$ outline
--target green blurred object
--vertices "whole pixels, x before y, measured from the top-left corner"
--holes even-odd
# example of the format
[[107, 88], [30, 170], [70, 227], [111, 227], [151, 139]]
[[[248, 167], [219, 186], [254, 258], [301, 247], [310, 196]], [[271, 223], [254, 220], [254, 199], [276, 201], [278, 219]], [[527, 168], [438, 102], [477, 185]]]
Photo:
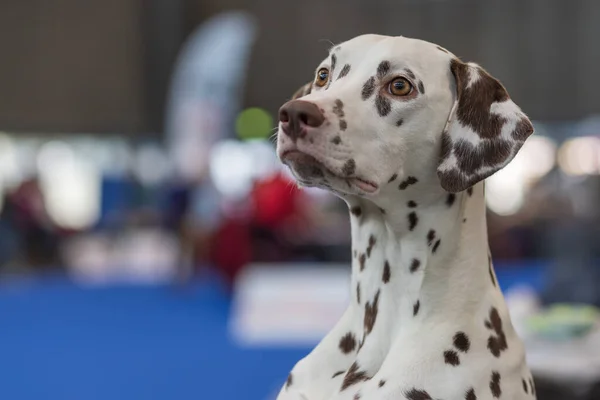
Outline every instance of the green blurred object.
[[534, 332], [548, 339], [557, 340], [567, 340], [571, 338], [583, 336], [596, 326], [600, 320], [600, 314], [596, 307], [587, 305], [567, 304], [557, 304], [550, 307], [544, 312], [532, 317], [528, 321], [528, 326]]
[[238, 137], [243, 140], [256, 139], [263, 139], [268, 137], [273, 131], [273, 119], [267, 111], [260, 108], [255, 107], [246, 109], [239, 114], [237, 118], [235, 127]]

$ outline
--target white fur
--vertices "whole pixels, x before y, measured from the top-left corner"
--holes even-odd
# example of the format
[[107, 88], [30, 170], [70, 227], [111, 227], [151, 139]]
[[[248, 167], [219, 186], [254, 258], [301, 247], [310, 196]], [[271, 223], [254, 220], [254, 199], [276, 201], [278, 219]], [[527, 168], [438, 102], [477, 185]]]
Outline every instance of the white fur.
[[[324, 177], [334, 192], [351, 207], [361, 207], [361, 217], [351, 216], [352, 249], [359, 254], [365, 253], [372, 234], [377, 240], [361, 272], [359, 257], [353, 257], [351, 287], [352, 300], [340, 321], [315, 349], [293, 367], [291, 384], [282, 388], [277, 400], [348, 400], [357, 398], [373, 400], [407, 399], [411, 389], [424, 390], [434, 399], [460, 400], [471, 387], [479, 400], [494, 399], [490, 386], [491, 374], [496, 370], [500, 375], [501, 399], [535, 399], [530, 390], [525, 394], [521, 379], [529, 380], [531, 375], [526, 365], [524, 349], [511, 324], [501, 291], [493, 284], [488, 267], [488, 248], [483, 182], [474, 186], [472, 195], [458, 192], [452, 206], [447, 205], [448, 194], [441, 187], [436, 174], [439, 157], [441, 132], [449, 125], [448, 119], [456, 97], [452, 75], [448, 71], [451, 54], [439, 50], [434, 44], [409, 38], [363, 35], [340, 45], [333, 79], [346, 63], [352, 65], [349, 75], [330, 84], [327, 89], [315, 89], [301, 100], [314, 103], [325, 111], [326, 123], [320, 127], [308, 130], [306, 138], [292, 141], [279, 129], [278, 156], [292, 149], [311, 155], [327, 168]], [[361, 100], [362, 87], [384, 59], [396, 67], [392, 75], [407, 67], [424, 83], [425, 91], [412, 101], [392, 101], [392, 111], [385, 117], [379, 116], [372, 100], [385, 83], [378, 84], [376, 92], [370, 100]], [[350, 331], [360, 342], [364, 332], [365, 303], [372, 301], [379, 290], [377, 319], [361, 350], [344, 354], [340, 349], [340, 339]], [[485, 326], [491, 307], [496, 307], [501, 318], [508, 348], [496, 358], [486, 346], [492, 331]], [[338, 176], [342, 166], [350, 157], [356, 161], [356, 176], [378, 185], [375, 193], [367, 194]], [[347, 371], [355, 361], [369, 378], [341, 390], [344, 374], [331, 378], [336, 371]], [[343, 101], [348, 130], [340, 131], [332, 108], [336, 99]], [[465, 332], [471, 341], [466, 354], [452, 347], [456, 332]], [[289, 164], [293, 173], [308, 186], [324, 186], [323, 178], [308, 179], [300, 177], [293, 162]], [[491, 113], [515, 112], [512, 102], [492, 104]], [[454, 349], [461, 360], [457, 366], [444, 363], [444, 353]], [[435, 241], [441, 240], [435, 254], [427, 240], [429, 230], [435, 230]], [[399, 191], [399, 185], [411, 175], [419, 182]], [[465, 138], [475, 144], [482, 139], [465, 127]], [[382, 276], [386, 260], [390, 266], [390, 281], [384, 284]], [[408, 216], [413, 211], [419, 216], [416, 226], [410, 230]], [[412, 274], [410, 268], [414, 258], [420, 260], [420, 268]], [[472, 67], [469, 85], [481, 77]], [[334, 146], [331, 140], [339, 134], [342, 143]], [[449, 169], [456, 164], [453, 154], [447, 161]], [[502, 136], [510, 135], [514, 124], [502, 131]], [[317, 67], [330, 67], [330, 56]], [[415, 317], [413, 310], [417, 299], [421, 305]], [[360, 304], [355, 289], [360, 282]], [[395, 123], [401, 117], [404, 123], [399, 128]], [[409, 201], [417, 202], [417, 207], [409, 207]], [[394, 173], [398, 178], [387, 183]]]

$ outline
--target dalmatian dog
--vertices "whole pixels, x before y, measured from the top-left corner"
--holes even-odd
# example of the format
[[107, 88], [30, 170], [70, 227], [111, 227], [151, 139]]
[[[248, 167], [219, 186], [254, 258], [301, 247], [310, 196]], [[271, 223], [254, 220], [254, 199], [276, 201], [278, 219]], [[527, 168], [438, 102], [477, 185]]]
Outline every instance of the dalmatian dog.
[[324, 188], [343, 199], [349, 207], [352, 240], [351, 301], [342, 317], [315, 349], [294, 366], [279, 394], [278, 400], [401, 400], [451, 400], [536, 399], [533, 378], [527, 366], [524, 347], [514, 329], [494, 272], [488, 245], [483, 180], [508, 164], [534, 129], [531, 122], [509, 96], [503, 85], [477, 64], [465, 62], [440, 46], [422, 40], [364, 34], [334, 47], [316, 69], [315, 77], [280, 108], [277, 155], [291, 170], [299, 185]]

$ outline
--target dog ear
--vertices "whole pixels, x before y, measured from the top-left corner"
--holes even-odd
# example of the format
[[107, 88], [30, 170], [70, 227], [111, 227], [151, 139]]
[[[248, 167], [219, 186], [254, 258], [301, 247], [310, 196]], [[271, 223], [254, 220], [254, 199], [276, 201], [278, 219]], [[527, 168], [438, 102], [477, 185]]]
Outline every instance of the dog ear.
[[293, 94], [292, 99], [293, 100], [303, 97], [311, 93], [312, 87], [312, 81], [311, 81], [302, 86]]
[[454, 58], [449, 66], [456, 84], [456, 99], [443, 132], [441, 155], [437, 170], [441, 185], [446, 191], [455, 193], [463, 191], [498, 171], [510, 162], [522, 146], [524, 142], [533, 132], [533, 126], [530, 120], [510, 98], [504, 86], [479, 66], [473, 63], [464, 63]]

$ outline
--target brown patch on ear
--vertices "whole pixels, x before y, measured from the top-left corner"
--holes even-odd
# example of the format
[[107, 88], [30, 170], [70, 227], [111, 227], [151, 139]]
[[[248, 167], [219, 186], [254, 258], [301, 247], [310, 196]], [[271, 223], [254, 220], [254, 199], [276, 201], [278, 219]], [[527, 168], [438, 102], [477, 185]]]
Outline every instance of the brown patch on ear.
[[442, 187], [448, 192], [455, 193], [463, 191], [490, 176], [509, 163], [517, 153], [529, 135], [533, 134], [533, 126], [527, 117], [511, 99], [503, 85], [477, 64], [465, 63], [455, 58], [450, 61], [450, 71], [456, 82], [456, 101], [441, 138], [440, 160], [437, 173]]
[[312, 87], [312, 81], [311, 81], [302, 86], [293, 94], [292, 99], [293, 100], [303, 97], [311, 93]]

